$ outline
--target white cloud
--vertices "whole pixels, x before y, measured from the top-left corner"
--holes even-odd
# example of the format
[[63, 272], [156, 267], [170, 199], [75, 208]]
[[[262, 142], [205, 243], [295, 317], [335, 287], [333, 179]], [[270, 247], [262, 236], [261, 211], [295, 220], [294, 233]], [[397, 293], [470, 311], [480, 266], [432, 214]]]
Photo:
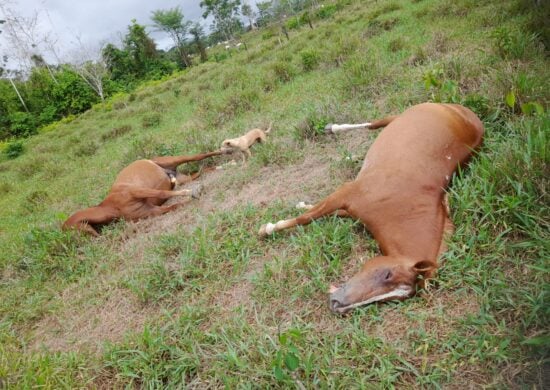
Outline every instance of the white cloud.
[[[158, 9], [167, 9], [180, 6], [186, 19], [201, 22], [204, 26], [207, 22], [202, 18], [202, 10], [199, 5], [200, 0], [157, 0], [153, 1], [117, 0], [41, 0], [19, 0], [15, 2], [10, 2], [9, 6], [18, 14], [29, 17], [36, 13], [39, 14], [40, 25], [43, 32], [52, 31], [57, 38], [56, 49], [62, 57], [68, 53], [76, 41], [75, 37], [79, 36], [82, 42], [88, 45], [94, 45], [104, 41], [119, 43], [120, 37], [124, 35], [132, 19], [136, 19], [139, 24], [146, 25], [151, 37], [156, 41], [158, 49], [168, 49], [172, 44], [171, 40], [163, 33], [153, 31], [150, 18], [151, 12]], [[0, 54], [6, 54], [10, 55], [8, 47], [1, 34], [0, 39]]]

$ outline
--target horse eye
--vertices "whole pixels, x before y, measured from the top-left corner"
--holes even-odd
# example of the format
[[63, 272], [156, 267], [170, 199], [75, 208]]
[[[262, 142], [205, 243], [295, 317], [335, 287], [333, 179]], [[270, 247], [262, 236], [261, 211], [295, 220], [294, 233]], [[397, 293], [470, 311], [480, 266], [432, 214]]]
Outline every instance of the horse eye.
[[385, 275], [384, 280], [388, 280], [392, 277], [392, 273], [391, 270], [387, 270]]

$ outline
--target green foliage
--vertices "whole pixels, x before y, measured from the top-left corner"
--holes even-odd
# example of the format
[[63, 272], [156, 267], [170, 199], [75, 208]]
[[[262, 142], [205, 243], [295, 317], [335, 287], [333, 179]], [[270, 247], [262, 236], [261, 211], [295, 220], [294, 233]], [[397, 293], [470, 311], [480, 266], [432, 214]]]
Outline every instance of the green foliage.
[[286, 21], [286, 28], [290, 30], [299, 28], [301, 24], [301, 21], [299, 17], [297, 16], [290, 18]]
[[316, 15], [318, 18], [322, 19], [326, 19], [332, 17], [337, 10], [337, 6], [333, 4], [327, 4], [317, 10]]
[[23, 154], [24, 150], [24, 146], [23, 141], [19, 140], [20, 141], [12, 141], [7, 144], [4, 150], [4, 154], [10, 159], [14, 159]]
[[10, 124], [10, 131], [11, 135], [18, 137], [24, 137], [29, 136], [37, 132], [37, 124], [35, 116], [31, 113], [23, 112], [14, 112], [9, 116]]
[[325, 135], [325, 126], [331, 122], [331, 118], [325, 115], [318, 112], [311, 112], [308, 116], [301, 121], [295, 128], [294, 135], [295, 139], [300, 140], [318, 140], [322, 139]]
[[442, 67], [436, 66], [424, 74], [424, 88], [431, 93], [431, 100], [435, 102], [452, 103], [460, 103], [461, 99], [458, 86], [456, 82], [446, 78]]

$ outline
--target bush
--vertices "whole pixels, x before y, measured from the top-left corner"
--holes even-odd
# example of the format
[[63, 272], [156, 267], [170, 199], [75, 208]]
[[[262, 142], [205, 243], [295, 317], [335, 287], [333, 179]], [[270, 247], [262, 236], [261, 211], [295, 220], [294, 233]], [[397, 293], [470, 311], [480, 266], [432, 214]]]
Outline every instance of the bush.
[[11, 114], [9, 118], [11, 123], [11, 134], [17, 137], [24, 137], [32, 135], [37, 132], [37, 125], [36, 121], [35, 116], [30, 113], [22, 112], [16, 112]]
[[13, 141], [8, 143], [4, 151], [4, 152], [9, 159], [14, 159], [23, 154], [24, 150], [23, 142], [19, 140], [20, 141]]
[[289, 19], [288, 19], [286, 23], [286, 27], [290, 30], [299, 28], [301, 24], [300, 19], [297, 17], [293, 17]]

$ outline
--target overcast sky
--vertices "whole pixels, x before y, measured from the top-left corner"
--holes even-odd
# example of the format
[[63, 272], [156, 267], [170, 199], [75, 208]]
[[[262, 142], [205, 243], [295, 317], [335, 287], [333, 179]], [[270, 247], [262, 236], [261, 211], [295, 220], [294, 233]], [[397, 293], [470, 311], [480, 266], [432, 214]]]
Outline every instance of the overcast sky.
[[[156, 0], [150, 1], [138, 0], [7, 0], [10, 8], [18, 14], [29, 17], [35, 12], [39, 12], [41, 23], [41, 31], [52, 31], [57, 38], [56, 46], [62, 57], [68, 52], [75, 41], [75, 35], [79, 35], [86, 44], [101, 42], [106, 40], [118, 44], [120, 40], [120, 33], [125, 34], [126, 30], [132, 19], [136, 19], [139, 24], [148, 26], [148, 30], [160, 49], [165, 49], [171, 46], [171, 40], [162, 33], [152, 31], [150, 16], [153, 10], [173, 8], [180, 5], [186, 20], [200, 21], [207, 31], [208, 22], [202, 18], [202, 10], [199, 5], [200, 0]], [[0, 34], [0, 55], [10, 54], [6, 43]], [[0, 19], [4, 18], [0, 10]]]

